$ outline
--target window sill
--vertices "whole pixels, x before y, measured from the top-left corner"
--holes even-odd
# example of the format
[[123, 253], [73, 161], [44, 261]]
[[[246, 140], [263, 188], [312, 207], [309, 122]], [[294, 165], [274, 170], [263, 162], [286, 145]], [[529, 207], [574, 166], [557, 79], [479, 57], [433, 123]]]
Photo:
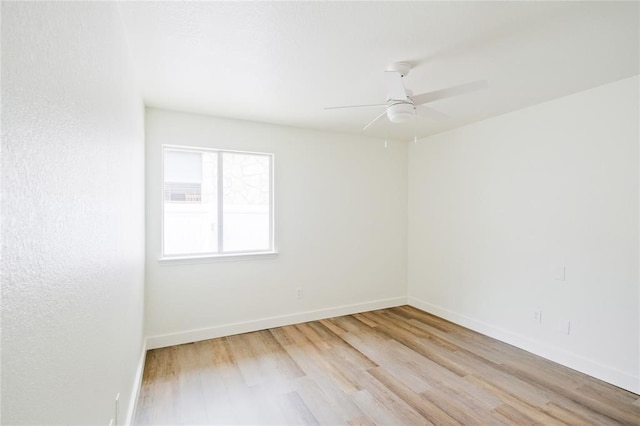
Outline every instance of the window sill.
[[158, 259], [159, 263], [162, 265], [176, 265], [185, 264], [208, 263], [213, 263], [231, 261], [244, 261], [270, 259], [276, 258], [278, 254], [277, 250], [268, 252], [237, 253], [213, 255], [191, 256], [184, 256], [162, 257]]

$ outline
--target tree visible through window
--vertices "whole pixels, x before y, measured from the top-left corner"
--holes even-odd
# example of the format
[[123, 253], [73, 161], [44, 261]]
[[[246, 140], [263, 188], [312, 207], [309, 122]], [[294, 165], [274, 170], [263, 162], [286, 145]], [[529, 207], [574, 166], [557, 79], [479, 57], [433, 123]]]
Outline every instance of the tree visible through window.
[[163, 211], [163, 256], [194, 256], [273, 251], [272, 166], [274, 157], [269, 154], [172, 147], [165, 146], [163, 154], [164, 184]]

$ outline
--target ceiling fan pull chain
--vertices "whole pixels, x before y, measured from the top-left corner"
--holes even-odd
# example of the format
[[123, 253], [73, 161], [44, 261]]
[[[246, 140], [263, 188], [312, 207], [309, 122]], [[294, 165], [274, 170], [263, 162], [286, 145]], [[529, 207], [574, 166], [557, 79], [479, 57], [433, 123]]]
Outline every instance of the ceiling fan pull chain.
[[416, 144], [417, 144], [417, 137], [418, 127], [417, 112], [414, 106], [414, 138], [413, 143]]

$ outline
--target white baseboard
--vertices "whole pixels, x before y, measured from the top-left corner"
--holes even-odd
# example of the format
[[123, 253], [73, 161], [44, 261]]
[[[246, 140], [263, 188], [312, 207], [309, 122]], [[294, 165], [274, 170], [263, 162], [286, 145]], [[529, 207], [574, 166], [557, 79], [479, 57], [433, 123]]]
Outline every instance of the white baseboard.
[[635, 393], [640, 395], [640, 378], [610, 366], [600, 364], [584, 357], [527, 337], [446, 309], [413, 297], [408, 297], [408, 304], [414, 307], [437, 316], [485, 335], [496, 339], [547, 359]]
[[131, 425], [133, 422], [138, 399], [142, 384], [143, 374], [145, 365], [147, 348], [146, 341], [144, 341], [138, 365], [135, 376], [130, 398], [127, 414], [124, 425]]
[[199, 329], [181, 332], [147, 337], [147, 349], [153, 349], [232, 335], [261, 330], [339, 316], [398, 306], [407, 304], [407, 297], [392, 298], [336, 307], [322, 309], [266, 318]]

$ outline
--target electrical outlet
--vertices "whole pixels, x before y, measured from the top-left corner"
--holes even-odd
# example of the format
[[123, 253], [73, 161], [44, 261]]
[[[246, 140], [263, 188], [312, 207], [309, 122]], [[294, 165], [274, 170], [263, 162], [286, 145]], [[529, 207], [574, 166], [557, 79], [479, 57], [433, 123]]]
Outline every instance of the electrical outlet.
[[296, 295], [297, 299], [302, 299], [304, 295], [303, 289], [302, 288], [298, 288], [296, 291]]
[[554, 272], [554, 279], [558, 281], [565, 281], [566, 279], [566, 267], [563, 265], [559, 265], [561, 266], [556, 266]]
[[533, 319], [534, 321], [540, 323], [538, 324], [542, 324], [542, 310], [537, 310], [533, 312]]

